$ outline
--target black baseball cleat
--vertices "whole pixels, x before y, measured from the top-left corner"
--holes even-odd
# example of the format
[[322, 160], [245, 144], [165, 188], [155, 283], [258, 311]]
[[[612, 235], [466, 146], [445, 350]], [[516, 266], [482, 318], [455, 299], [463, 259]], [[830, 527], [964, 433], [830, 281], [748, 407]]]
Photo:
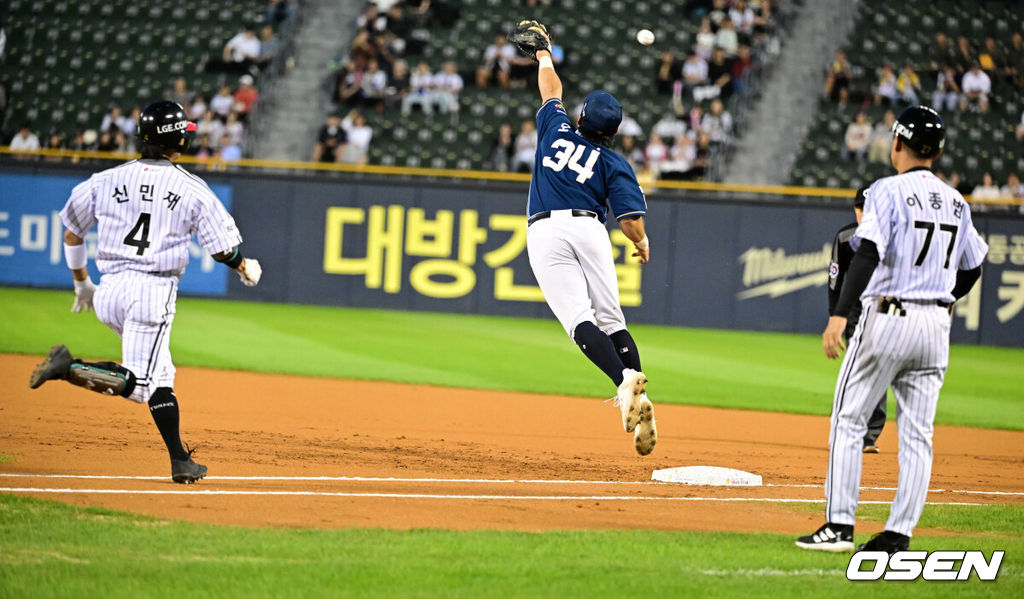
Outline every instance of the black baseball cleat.
[[172, 479], [175, 483], [186, 484], [191, 484], [205, 477], [208, 470], [206, 466], [195, 462], [190, 457], [185, 460], [171, 460], [172, 466]]
[[796, 541], [796, 546], [808, 550], [842, 553], [854, 551], [853, 534], [853, 526], [828, 523], [826, 523], [810, 535], [799, 537]]
[[30, 388], [35, 389], [39, 387], [48, 380], [65, 379], [71, 366], [72, 356], [66, 345], [56, 345], [51, 348], [46, 359], [35, 367], [29, 382]]
[[885, 552], [891, 555], [898, 552], [908, 550], [910, 537], [896, 532], [886, 530], [876, 535], [872, 539], [858, 547], [858, 551], [880, 551]]

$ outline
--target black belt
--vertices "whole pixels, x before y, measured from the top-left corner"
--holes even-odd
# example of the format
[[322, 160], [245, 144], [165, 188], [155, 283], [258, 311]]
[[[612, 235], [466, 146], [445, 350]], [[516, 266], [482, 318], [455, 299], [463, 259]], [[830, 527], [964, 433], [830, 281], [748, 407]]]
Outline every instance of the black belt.
[[[527, 219], [528, 226], [536, 222], [550, 217], [553, 211], [543, 211], [534, 214]], [[577, 209], [572, 209], [571, 213], [573, 217], [586, 217], [597, 218], [598, 214], [592, 211]]]
[[904, 300], [889, 296], [878, 298], [878, 304], [879, 312], [899, 316], [905, 316], [906, 312], [903, 305], [904, 301], [911, 304], [917, 303], [918, 304], [931, 305], [933, 304], [940, 307], [947, 308], [953, 304], [940, 300]]

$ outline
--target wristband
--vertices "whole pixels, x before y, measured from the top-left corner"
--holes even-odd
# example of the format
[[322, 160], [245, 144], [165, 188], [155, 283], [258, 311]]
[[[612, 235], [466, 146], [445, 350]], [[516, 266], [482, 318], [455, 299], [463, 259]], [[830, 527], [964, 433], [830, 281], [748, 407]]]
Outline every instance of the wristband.
[[649, 240], [646, 234], [643, 239], [637, 242], [635, 242], [635, 246], [638, 250], [645, 251], [649, 249]]
[[64, 242], [64, 252], [67, 265], [69, 269], [76, 270], [87, 267], [87, 256], [86, 247], [84, 243], [77, 245], [70, 245]]
[[220, 259], [214, 258], [218, 261], [233, 269], [237, 269], [243, 262], [244, 258], [237, 246], [233, 250], [232, 254], [226, 258]]
[[550, 56], [543, 56], [539, 58], [538, 57], [539, 69], [549, 68], [554, 69], [552, 60]]

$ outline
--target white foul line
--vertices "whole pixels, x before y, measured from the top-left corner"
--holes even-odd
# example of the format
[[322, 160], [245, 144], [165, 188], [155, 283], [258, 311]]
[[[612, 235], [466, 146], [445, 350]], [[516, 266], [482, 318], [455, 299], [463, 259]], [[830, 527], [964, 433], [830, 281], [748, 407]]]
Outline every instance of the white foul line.
[[[302, 491], [247, 491], [225, 490], [145, 490], [30, 488], [0, 487], [0, 492], [23, 493], [138, 495], [277, 496], [345, 497], [360, 498], [469, 500], [515, 500], [598, 501], [664, 501], [697, 502], [701, 501], [722, 502], [797, 503], [824, 503], [822, 499], [762, 498], [679, 497], [633, 496], [536, 496], [514, 495], [480, 495], [377, 493]], [[982, 504], [955, 502], [931, 503], [931, 505], [950, 505], [983, 506], [988, 504]], [[889, 505], [889, 501], [861, 501], [860, 504], [872, 504]]]
[[[554, 479], [480, 479], [434, 478], [427, 477], [419, 478], [341, 476], [340, 476], [206, 476], [205, 481], [314, 481], [363, 482], [402, 483], [445, 483], [468, 484], [536, 484], [581, 485], [681, 486], [687, 486], [655, 481], [562, 480]], [[0, 473], [0, 477], [17, 478], [122, 480], [166, 480], [167, 476], [86, 475], [52, 474]], [[929, 493], [951, 493], [1008, 496], [1024, 496], [1024, 492], [942, 489], [929, 489]], [[821, 489], [824, 485], [810, 484], [777, 484], [765, 483], [762, 487], [787, 488], [810, 488]], [[862, 486], [859, 490], [886, 491], [896, 491], [896, 487], [876, 487]], [[725, 486], [729, 488], [755, 488], [746, 486]]]

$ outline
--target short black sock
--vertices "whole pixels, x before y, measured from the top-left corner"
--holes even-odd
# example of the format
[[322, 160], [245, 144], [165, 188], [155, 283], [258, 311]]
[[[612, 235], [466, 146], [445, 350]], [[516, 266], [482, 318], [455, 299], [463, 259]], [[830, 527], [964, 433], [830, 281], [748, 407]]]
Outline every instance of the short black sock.
[[578, 324], [574, 331], [574, 340], [588, 358], [596, 365], [618, 386], [623, 382], [622, 371], [625, 367], [616, 352], [615, 346], [609, 336], [603, 332], [592, 322], [586, 321]]
[[620, 359], [624, 366], [639, 372], [642, 371], [638, 350], [635, 342], [628, 330], [624, 329], [613, 333], [609, 336], [614, 345]]
[[179, 425], [179, 409], [176, 396], [171, 388], [160, 387], [151, 396], [148, 403], [153, 419], [164, 441], [171, 458], [177, 460], [185, 460], [190, 457], [182, 445], [180, 438]]

